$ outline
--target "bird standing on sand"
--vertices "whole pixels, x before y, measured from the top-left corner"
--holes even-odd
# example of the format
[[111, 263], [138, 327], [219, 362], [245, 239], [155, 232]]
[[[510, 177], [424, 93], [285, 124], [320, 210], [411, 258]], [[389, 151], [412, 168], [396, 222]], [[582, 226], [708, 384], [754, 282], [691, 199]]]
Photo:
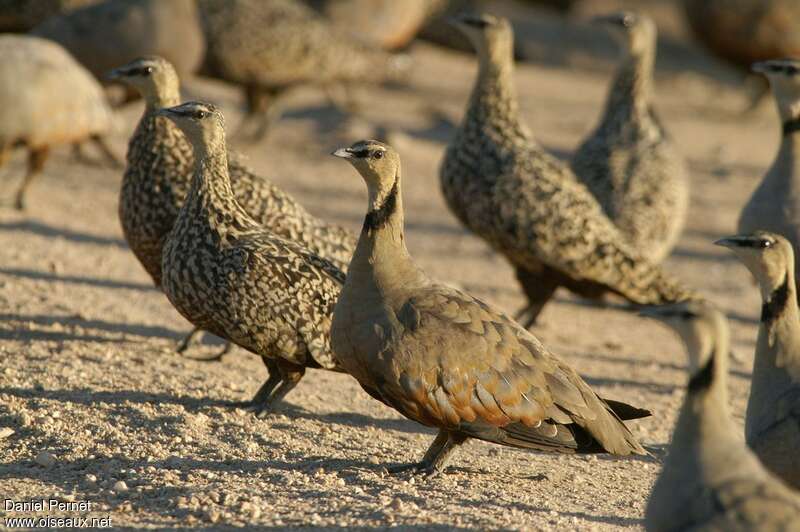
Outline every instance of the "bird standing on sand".
[[503, 314], [470, 295], [431, 280], [412, 260], [405, 245], [399, 154], [389, 146], [376, 141], [362, 141], [333, 153], [351, 162], [367, 184], [369, 208], [345, 284], [335, 309], [331, 337], [334, 354], [343, 368], [358, 380], [367, 393], [413, 420], [439, 429], [438, 435], [421, 462], [391, 469], [395, 472], [411, 469], [431, 476], [444, 470], [453, 451], [469, 438], [547, 452], [576, 453], [646, 454], [620, 418], [644, 417], [650, 413], [621, 403], [609, 403], [598, 397], [576, 373], [547, 350], [538, 339]]
[[683, 229], [689, 204], [689, 182], [685, 162], [661, 125], [652, 106], [653, 77], [656, 49], [656, 25], [648, 16], [631, 12], [623, 12], [612, 15], [599, 17], [598, 21], [609, 25], [624, 47], [626, 54], [611, 86], [604, 113], [596, 130], [583, 142], [574, 155], [571, 168], [593, 194], [605, 212], [632, 246], [650, 261], [658, 263], [668, 255]]
[[195, 152], [195, 170], [190, 190], [164, 246], [162, 265], [162, 288], [171, 302], [181, 314], [198, 328], [209, 331], [261, 356], [270, 375], [250, 403], [252, 410], [261, 418], [298, 383], [307, 368], [338, 369], [330, 350], [329, 331], [333, 309], [345, 275], [330, 262], [313, 254], [298, 244], [281, 238], [258, 224], [236, 201], [230, 184], [223, 118], [219, 110], [209, 104], [190, 102], [179, 106], [158, 110], [158, 115], [168, 117], [178, 125], [192, 144]]
[[198, 4], [202, 13], [208, 48], [204, 70], [208, 75], [241, 85], [246, 92], [248, 119], [243, 125], [243, 134], [257, 141], [264, 136], [271, 122], [280, 113], [276, 101], [283, 92], [296, 85], [313, 84], [329, 88], [333, 85], [381, 82], [402, 77], [407, 73], [409, 61], [407, 56], [394, 56], [369, 46], [353, 37], [345, 30], [336, 28], [306, 5], [296, 0], [200, 0]]
[[[800, 60], [784, 59], [755, 63], [753, 69], [766, 75], [770, 82], [776, 101], [782, 125], [782, 137], [780, 147], [776, 157], [771, 166], [743, 208], [739, 218], [737, 233], [743, 234], [760, 230], [765, 230], [780, 234], [790, 241], [795, 250], [800, 248]], [[795, 265], [795, 279], [800, 273], [797, 263]]]
[[751, 234], [733, 236], [719, 240], [717, 244], [730, 248], [753, 274], [759, 284], [763, 303], [755, 354], [751, 388], [745, 420], [746, 441], [767, 469], [795, 488], [800, 489], [800, 317], [797, 304], [797, 293], [794, 274], [794, 254], [790, 242], [777, 234], [759, 231]]
[[[157, 114], [160, 109], [178, 105], [180, 100], [178, 75], [170, 63], [162, 58], [149, 55], [112, 71], [111, 77], [134, 87], [141, 93], [145, 101], [145, 110], [129, 143], [127, 162], [120, 193], [119, 215], [126, 241], [157, 286], [161, 286], [162, 249], [168, 233], [173, 226], [190, 188], [194, 167], [194, 157], [191, 145], [173, 121]], [[308, 212], [288, 194], [232, 157], [227, 162], [232, 191], [237, 202], [249, 216], [275, 235], [298, 243], [312, 252], [329, 260], [340, 269], [345, 270], [355, 247], [355, 236], [343, 228], [316, 218]], [[190, 343], [191, 334], [178, 349], [182, 352]]]
[[597, 201], [568, 168], [538, 145], [520, 120], [513, 82], [513, 36], [509, 21], [489, 15], [472, 16], [464, 15], [454, 22], [471, 40], [479, 56], [479, 73], [462, 124], [448, 147], [440, 172], [441, 187], [448, 205], [463, 224], [504, 255], [512, 264], [530, 302], [516, 318], [527, 317], [525, 327], [531, 326], [560, 285], [584, 297], [599, 298], [607, 292], [614, 292], [637, 304], [663, 303], [689, 298], [692, 294], [635, 251], [603, 212]]
[[663, 322], [677, 330], [687, 347], [691, 376], [683, 406], [679, 414], [668, 455], [648, 501], [645, 518], [645, 528], [650, 532], [665, 532], [689, 530], [716, 531], [800, 531], [800, 496], [767, 471], [739, 437], [740, 429], [733, 423], [728, 404], [727, 381], [729, 346], [729, 332], [726, 318], [708, 303], [693, 301], [645, 309], [643, 314]]

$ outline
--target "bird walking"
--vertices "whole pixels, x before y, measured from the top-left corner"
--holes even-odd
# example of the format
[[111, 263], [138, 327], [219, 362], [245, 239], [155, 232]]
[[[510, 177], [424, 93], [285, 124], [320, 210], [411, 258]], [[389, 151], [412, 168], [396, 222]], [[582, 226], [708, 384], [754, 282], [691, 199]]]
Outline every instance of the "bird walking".
[[362, 141], [333, 153], [351, 163], [364, 179], [368, 192], [368, 210], [342, 293], [335, 308], [331, 336], [335, 356], [343, 368], [359, 381], [368, 394], [413, 420], [440, 430], [421, 462], [392, 468], [392, 472], [410, 470], [428, 475], [442, 473], [455, 449], [470, 438], [516, 447], [548, 452], [577, 453], [646, 454], [621, 418], [645, 417], [650, 413], [621, 403], [604, 401], [568, 366], [547, 350], [537, 338], [497, 310], [470, 295], [431, 280], [412, 260], [405, 246], [400, 157], [393, 148], [377, 141]]
[[479, 72], [463, 121], [449, 145], [440, 172], [441, 187], [449, 208], [466, 227], [484, 239], [512, 263], [529, 302], [517, 317], [527, 327], [533, 324], [558, 287], [563, 286], [584, 297], [596, 299], [611, 291], [637, 304], [652, 304], [678, 301], [693, 296], [693, 292], [685, 288], [634, 250], [604, 213], [595, 198], [567, 167], [540, 147], [520, 120], [513, 81], [513, 35], [509, 21], [489, 15], [474, 16], [464, 15], [455, 20], [455, 24], [469, 37], [479, 56]]
[[800, 494], [794, 492], [764, 468], [738, 435], [740, 429], [734, 424], [728, 404], [727, 381], [729, 346], [729, 330], [725, 316], [707, 302], [692, 301], [644, 309], [643, 314], [669, 325], [680, 335], [688, 350], [690, 374], [685, 400], [678, 417], [668, 455], [648, 501], [645, 517], [645, 527], [650, 532], [662, 532], [684, 530], [730, 531], [800, 531]]
[[[144, 112], [130, 141], [119, 199], [119, 216], [126, 241], [157, 287], [161, 287], [162, 250], [168, 233], [172, 228], [190, 189], [195, 162], [192, 147], [178, 127], [169, 119], [158, 114], [159, 110], [180, 104], [179, 78], [171, 63], [157, 56], [147, 56], [112, 70], [110, 77], [133, 87], [141, 93], [145, 101]], [[345, 270], [355, 247], [355, 236], [343, 228], [314, 217], [291, 196], [268, 180], [256, 174], [233, 155], [228, 162], [229, 177], [236, 202], [259, 224], [276, 235], [299, 244], [330, 261], [340, 269]], [[195, 330], [181, 344], [179, 351], [186, 350], [194, 335]]]
[[668, 255], [679, 237], [685, 223], [689, 200], [689, 185], [686, 164], [661, 124], [652, 106], [653, 74], [656, 51], [656, 25], [649, 16], [627, 11], [597, 18], [598, 22], [608, 25], [622, 44], [625, 55], [611, 85], [603, 115], [598, 126], [578, 148], [572, 160], [572, 169], [594, 196], [628, 242], [641, 254], [652, 262], [658, 263]]
[[[746, 234], [759, 230], [765, 230], [779, 234], [787, 238], [795, 249], [800, 249], [800, 185], [800, 107], [800, 60], [782, 59], [756, 63], [752, 68], [757, 72], [763, 73], [770, 82], [782, 124], [782, 137], [779, 150], [771, 166], [743, 208], [739, 217], [737, 233]], [[795, 278], [800, 274], [797, 263], [795, 265]]]
[[791, 245], [785, 238], [773, 233], [758, 231], [751, 234], [733, 236], [719, 240], [717, 244], [731, 249], [752, 273], [758, 282], [762, 296], [763, 303], [755, 354], [751, 388], [745, 419], [745, 433], [747, 442], [767, 469], [793, 487], [800, 490], [800, 316], [798, 312], [796, 284], [794, 274], [794, 253]]
[[345, 275], [330, 262], [312, 253], [300, 245], [282, 238], [260, 225], [237, 202], [230, 183], [223, 116], [212, 104], [190, 102], [174, 107], [160, 109], [157, 114], [173, 120], [182, 130], [194, 148], [195, 170], [190, 190], [164, 245], [162, 264], [162, 289], [176, 309], [195, 326], [224, 338], [262, 357], [270, 375], [249, 404], [258, 417], [264, 417], [302, 378], [307, 368], [339, 369], [330, 349], [329, 332], [334, 305]]

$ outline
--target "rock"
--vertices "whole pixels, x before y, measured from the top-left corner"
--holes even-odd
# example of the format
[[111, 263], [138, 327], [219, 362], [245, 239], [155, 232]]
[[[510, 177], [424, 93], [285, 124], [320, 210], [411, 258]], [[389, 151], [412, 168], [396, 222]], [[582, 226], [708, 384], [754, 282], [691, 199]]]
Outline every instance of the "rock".
[[127, 485], [124, 481], [120, 480], [118, 480], [112, 487], [113, 491], [118, 493], [125, 492], [129, 489]]
[[89, 483], [93, 484], [97, 482], [97, 478], [95, 475], [91, 474], [87, 474], [85, 477], [85, 480]]
[[51, 453], [47, 451], [41, 451], [35, 458], [35, 462], [39, 465], [43, 467], [47, 467], [48, 468], [53, 466], [56, 462], [56, 457]]
[[12, 429], [8, 427], [2, 427], [4, 428], [0, 428], [0, 439], [4, 439], [9, 437], [15, 433], [16, 432]]

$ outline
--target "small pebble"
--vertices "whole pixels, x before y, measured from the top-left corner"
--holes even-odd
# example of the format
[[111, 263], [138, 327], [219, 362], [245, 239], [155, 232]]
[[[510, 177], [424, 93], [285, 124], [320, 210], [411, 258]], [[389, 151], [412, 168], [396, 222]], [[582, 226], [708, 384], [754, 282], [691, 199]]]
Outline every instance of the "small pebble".
[[4, 439], [9, 437], [15, 433], [16, 432], [12, 429], [8, 427], [3, 427], [5, 428], [0, 428], [0, 439]]
[[113, 491], [118, 492], [116, 493], [124, 492], [128, 490], [128, 486], [127, 485], [124, 481], [120, 480], [113, 484]]
[[41, 466], [46, 467], [51, 467], [56, 463], [56, 459], [54, 455], [46, 451], [41, 451], [35, 458], [35, 462]]

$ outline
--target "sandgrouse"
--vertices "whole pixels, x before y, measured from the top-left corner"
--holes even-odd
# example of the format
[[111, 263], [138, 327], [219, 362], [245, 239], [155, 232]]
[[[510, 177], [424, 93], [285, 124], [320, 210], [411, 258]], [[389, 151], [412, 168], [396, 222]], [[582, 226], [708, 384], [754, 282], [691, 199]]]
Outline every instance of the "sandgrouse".
[[692, 294], [635, 251], [603, 212], [595, 198], [567, 167], [540, 147], [520, 120], [513, 82], [513, 38], [511, 26], [507, 20], [489, 15], [475, 16], [464, 15], [455, 20], [456, 25], [467, 35], [478, 52], [479, 72], [463, 121], [449, 145], [440, 172], [441, 187], [448, 205], [462, 223], [500, 252], [512, 263], [530, 304], [516, 317], [526, 317], [525, 326], [531, 326], [559, 285], [585, 297], [598, 298], [607, 292], [614, 292], [637, 304], [656, 304], [686, 299]]
[[345, 275], [330, 262], [312, 253], [297, 243], [281, 238], [255, 221], [236, 201], [229, 179], [223, 118], [221, 112], [210, 104], [190, 102], [182, 105], [159, 110], [158, 115], [168, 117], [178, 125], [192, 144], [195, 154], [195, 170], [190, 190], [164, 245], [162, 264], [162, 289], [178, 311], [194, 325], [228, 340], [262, 357], [270, 375], [251, 402], [251, 407], [259, 417], [263, 416], [297, 384], [308, 368], [338, 369], [330, 350], [329, 333], [333, 309]]
[[715, 531], [799, 531], [800, 527], [800, 496], [767, 471], [739, 437], [739, 428], [733, 423], [728, 404], [727, 381], [729, 346], [729, 332], [726, 318], [708, 303], [699, 300], [645, 309], [643, 313], [672, 327], [680, 334], [688, 350], [691, 376], [684, 402], [679, 414], [668, 455], [648, 501], [645, 518], [645, 528], [651, 532], [666, 532], [690, 530]]
[[[180, 104], [179, 80], [175, 70], [169, 62], [157, 56], [148, 56], [113, 70], [110, 77], [135, 87], [145, 99], [145, 110], [130, 141], [119, 201], [119, 216], [125, 239], [157, 287], [161, 287], [161, 261], [164, 242], [177, 217], [189, 190], [194, 170], [194, 158], [191, 145], [172, 121], [157, 114], [160, 109]], [[254, 220], [276, 235], [298, 243], [330, 261], [340, 269], [346, 268], [355, 246], [355, 237], [342, 227], [320, 220], [309, 213], [291, 196], [241, 163], [236, 156], [231, 156], [228, 163], [232, 191], [237, 202]], [[181, 345], [181, 352], [189, 345], [190, 336]]]
[[800, 318], [796, 302], [797, 294], [794, 273], [794, 253], [789, 242], [777, 234], [759, 231], [751, 234], [734, 236], [719, 240], [717, 244], [730, 248], [750, 270], [759, 283], [763, 302], [752, 377], [752, 382], [745, 423], [746, 441], [767, 468], [793, 487], [800, 489]]
[[608, 24], [621, 41], [626, 53], [611, 86], [603, 115], [598, 126], [577, 150], [572, 162], [572, 170], [593, 194], [608, 216], [631, 245], [646, 258], [656, 263], [669, 254], [684, 226], [689, 200], [688, 174], [685, 162], [661, 125], [652, 106], [653, 74], [656, 46], [656, 26], [648, 16], [631, 12], [624, 12], [598, 18]]
[[337, 360], [371, 396], [421, 424], [438, 428], [440, 432], [420, 463], [391, 468], [395, 472], [409, 469], [433, 476], [443, 471], [452, 452], [469, 438], [546, 452], [581, 453], [642, 454], [646, 453], [620, 418], [644, 417], [650, 412], [602, 400], [572, 369], [547, 350], [537, 338], [503, 314], [473, 296], [433, 281], [412, 261], [405, 244], [399, 154], [389, 146], [376, 141], [362, 141], [333, 153], [351, 162], [367, 184], [369, 209], [334, 315], [330, 338]]

